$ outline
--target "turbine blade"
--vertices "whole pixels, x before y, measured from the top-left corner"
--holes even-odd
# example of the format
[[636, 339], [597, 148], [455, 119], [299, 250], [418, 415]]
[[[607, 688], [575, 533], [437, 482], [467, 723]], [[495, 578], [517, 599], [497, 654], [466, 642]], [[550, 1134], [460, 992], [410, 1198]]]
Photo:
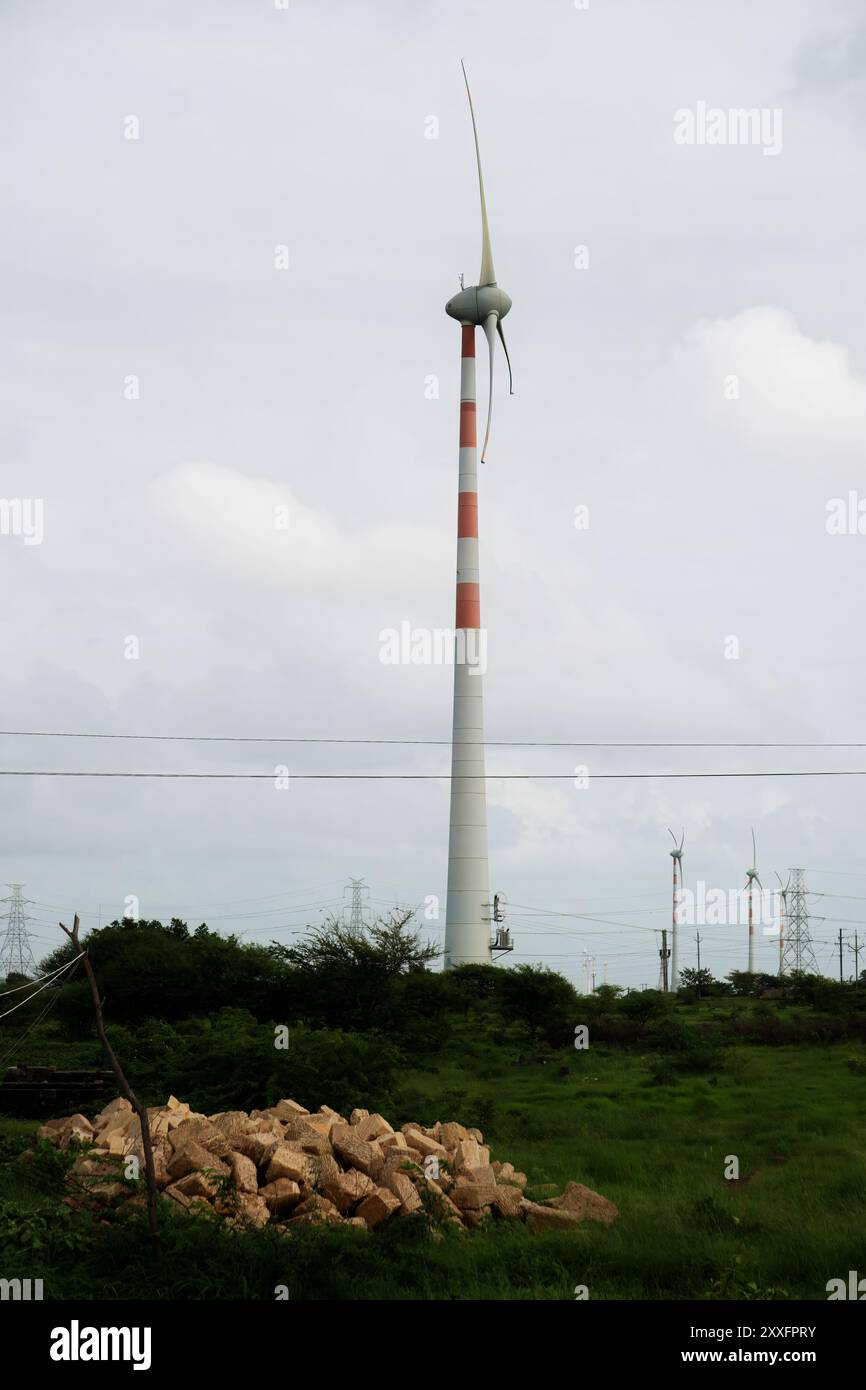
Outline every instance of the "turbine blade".
[[489, 350], [489, 387], [487, 420], [483, 446], [481, 454], [481, 462], [485, 463], [485, 456], [490, 433], [492, 410], [493, 380], [494, 376], [494, 353], [495, 343], [494, 324], [499, 316], [493, 311], [486, 318], [483, 325], [484, 332], [487, 339]]
[[756, 866], [756, 850], [755, 835], [753, 827], [751, 833], [752, 834], [753, 848], [753, 863], [752, 867], [755, 868]]
[[509, 373], [509, 393], [513, 396], [513, 378], [511, 365], [503, 329], [501, 318], [497, 318], [497, 329], [502, 345], [504, 351]]
[[674, 844], [675, 848], [677, 847], [677, 843], [673, 832], [669, 827], [668, 830]]
[[490, 241], [485, 197], [475, 114], [465, 66], [461, 59], [461, 64], [469, 102], [474, 138], [479, 180], [482, 224], [482, 251], [481, 268], [479, 274], [479, 287], [496, 283]]

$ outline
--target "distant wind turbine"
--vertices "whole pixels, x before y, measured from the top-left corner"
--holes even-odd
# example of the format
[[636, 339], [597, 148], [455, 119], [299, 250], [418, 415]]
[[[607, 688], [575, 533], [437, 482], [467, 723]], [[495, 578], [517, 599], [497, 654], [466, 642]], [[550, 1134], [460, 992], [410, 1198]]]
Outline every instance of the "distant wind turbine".
[[748, 974], [754, 973], [754, 934], [753, 911], [753, 886], [756, 881], [759, 888], [763, 891], [756, 865], [756, 849], [754, 829], [752, 827], [753, 857], [752, 867], [747, 870], [748, 912]]

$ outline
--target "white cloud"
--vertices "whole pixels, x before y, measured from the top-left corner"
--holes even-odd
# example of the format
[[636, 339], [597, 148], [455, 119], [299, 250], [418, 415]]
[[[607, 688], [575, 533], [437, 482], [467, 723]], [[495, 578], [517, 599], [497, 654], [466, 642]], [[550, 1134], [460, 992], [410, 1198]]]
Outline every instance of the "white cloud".
[[223, 465], [206, 462], [191, 462], [178, 465], [155, 480], [149, 490], [155, 510], [194, 548], [197, 558], [212, 571], [293, 590], [338, 594], [360, 590], [391, 595], [416, 591], [431, 568], [442, 564], [443, 541], [427, 527], [393, 523], [343, 530], [331, 511], [302, 502], [288, 485], [244, 474]]

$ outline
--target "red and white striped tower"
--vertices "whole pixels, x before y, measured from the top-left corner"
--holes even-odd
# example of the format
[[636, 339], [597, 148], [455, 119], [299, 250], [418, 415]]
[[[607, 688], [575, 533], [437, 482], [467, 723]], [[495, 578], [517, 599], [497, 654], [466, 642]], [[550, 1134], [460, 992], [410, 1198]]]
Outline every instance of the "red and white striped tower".
[[467, 82], [478, 169], [482, 219], [482, 260], [478, 286], [464, 288], [446, 304], [446, 312], [461, 324], [461, 367], [454, 693], [448, 874], [444, 968], [470, 963], [490, 963], [492, 914], [488, 864], [482, 682], [487, 637], [481, 626], [478, 539], [477, 437], [475, 356], [475, 328], [482, 325], [489, 347], [490, 377], [487, 424], [481, 458], [483, 462], [490, 431], [495, 336], [497, 332], [508, 357], [501, 321], [511, 307], [511, 299], [495, 282], [475, 118]]
[[754, 830], [752, 828], [753, 852], [753, 865], [747, 872], [748, 906], [748, 962], [747, 969], [749, 974], [754, 973], [754, 932], [753, 909], [753, 891], [755, 882], [763, 894], [763, 890], [756, 866], [756, 851]]
[[475, 362], [475, 324], [462, 325], [455, 637], [454, 691], [445, 966], [490, 962], [490, 904], [487, 837], [481, 651], [480, 584], [478, 542], [477, 445]]

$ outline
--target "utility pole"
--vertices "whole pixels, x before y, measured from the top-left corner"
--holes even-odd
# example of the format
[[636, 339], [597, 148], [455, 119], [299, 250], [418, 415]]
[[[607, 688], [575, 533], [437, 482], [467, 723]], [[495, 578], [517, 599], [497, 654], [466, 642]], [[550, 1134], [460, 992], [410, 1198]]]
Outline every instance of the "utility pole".
[[697, 954], [697, 970], [698, 974], [697, 983], [698, 998], [701, 999], [701, 984], [700, 973], [701, 969], [700, 952], [700, 942], [701, 940], [699, 930], [696, 934]]
[[855, 958], [855, 965], [854, 980], [855, 986], [859, 981], [859, 935], [855, 930], [854, 939], [854, 943], [853, 950]]
[[668, 962], [671, 952], [667, 945], [668, 934], [667, 929], [661, 929], [662, 941], [662, 946], [659, 952], [660, 960], [660, 986], [663, 993], [669, 993], [668, 982]]
[[842, 930], [840, 927], [838, 936], [839, 954], [839, 974], [840, 984], [844, 983], [843, 972], [843, 941]]
[[129, 1101], [139, 1120], [144, 1158], [148, 1216], [152, 1253], [158, 1263], [161, 1259], [161, 1244], [157, 1211], [159, 1194], [156, 1182], [152, 1140], [148, 1114], [131, 1088], [105, 1031], [102, 1007], [98, 986], [86, 947], [82, 952], [79, 936], [80, 923], [79, 916], [75, 913], [72, 930], [68, 929], [63, 923], [59, 924], [77, 952], [82, 956], [91, 994], [97, 1033], [125, 1098]]

